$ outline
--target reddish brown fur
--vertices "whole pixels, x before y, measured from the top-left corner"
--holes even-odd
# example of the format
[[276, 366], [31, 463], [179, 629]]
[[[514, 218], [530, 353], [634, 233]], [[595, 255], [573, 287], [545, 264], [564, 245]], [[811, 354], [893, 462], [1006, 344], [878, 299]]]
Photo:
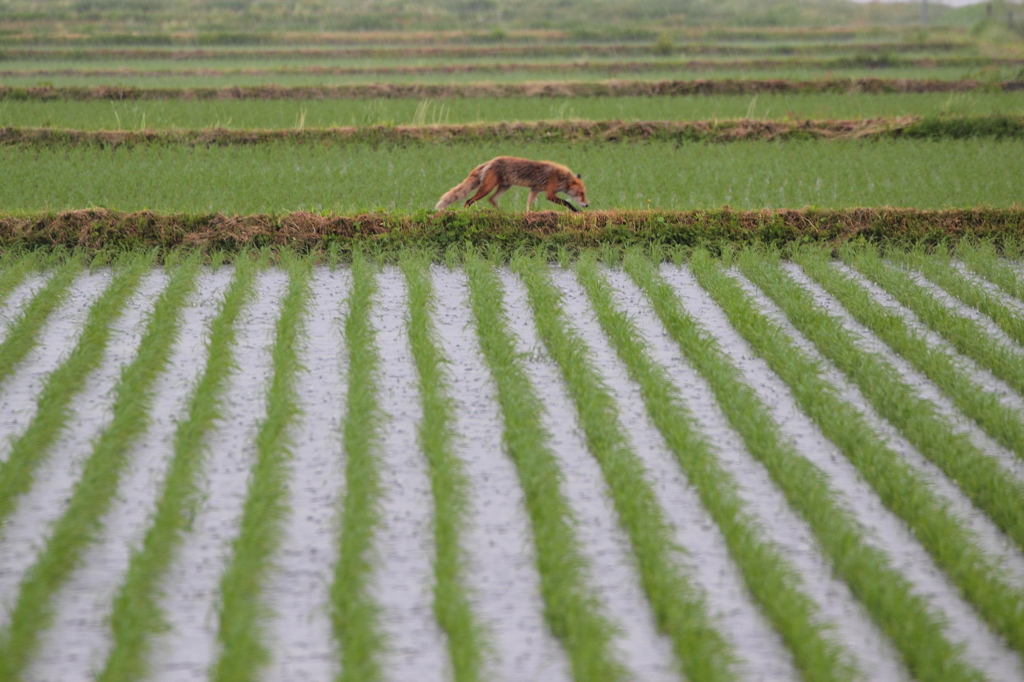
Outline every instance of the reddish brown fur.
[[524, 158], [502, 156], [476, 167], [464, 181], [442, 196], [435, 208], [440, 210], [464, 198], [475, 190], [475, 194], [466, 201], [465, 205], [469, 206], [495, 191], [488, 199], [497, 208], [496, 200], [513, 186], [524, 186], [530, 189], [527, 207], [528, 212], [538, 194], [543, 193], [549, 201], [563, 205], [574, 211], [579, 211], [572, 204], [557, 196], [557, 192], [562, 192], [577, 200], [584, 207], [588, 206], [585, 187], [580, 177], [563, 165], [547, 161], [532, 161]]

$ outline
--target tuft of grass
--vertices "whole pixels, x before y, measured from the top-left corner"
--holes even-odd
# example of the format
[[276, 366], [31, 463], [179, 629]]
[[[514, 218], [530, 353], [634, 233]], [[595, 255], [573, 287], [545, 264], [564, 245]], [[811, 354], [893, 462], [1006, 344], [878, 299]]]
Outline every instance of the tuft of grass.
[[101, 521], [117, 491], [119, 480], [135, 440], [148, 427], [153, 383], [166, 366], [179, 331], [182, 309], [194, 286], [199, 259], [196, 254], [177, 269], [152, 310], [135, 359], [123, 369], [117, 386], [111, 421], [95, 442], [64, 513], [56, 523], [51, 534], [36, 561], [23, 578], [7, 628], [0, 633], [0, 679], [14, 681], [23, 679], [24, 669], [37, 647], [39, 633], [49, 625], [53, 615], [52, 598], [78, 564], [82, 553], [101, 529]]
[[148, 671], [148, 656], [152, 636], [166, 627], [164, 616], [158, 602], [159, 585], [190, 522], [198, 501], [195, 479], [206, 452], [205, 438], [223, 412], [223, 396], [236, 365], [233, 351], [236, 335], [236, 324], [245, 306], [252, 298], [255, 269], [248, 258], [238, 258], [233, 279], [210, 326], [206, 367], [189, 400], [187, 416], [177, 427], [174, 438], [174, 451], [152, 521], [140, 546], [131, 556], [125, 578], [114, 600], [110, 621], [113, 640], [112, 647], [96, 682], [129, 682], [146, 678]]
[[56, 308], [65, 300], [70, 286], [82, 268], [81, 260], [77, 257], [71, 257], [52, 274], [47, 283], [22, 309], [20, 313], [9, 325], [7, 334], [0, 344], [0, 385], [8, 378], [15, 368], [37, 344], [39, 331]]
[[[975, 605], [982, 617], [1016, 649], [1024, 649], [1024, 593], [1012, 585], [980, 547], [973, 532], [949, 509], [948, 503], [935, 493], [927, 479], [913, 468], [878, 435], [860, 411], [839, 397], [838, 391], [823, 375], [819, 363], [798, 348], [785, 332], [760, 311], [750, 298], [737, 295], [731, 300], [730, 319], [753, 348], [790, 387], [801, 408], [840, 449], [879, 496], [884, 505], [902, 519], [967, 600]], [[792, 322], [818, 343], [844, 344], [843, 335], [835, 332], [835, 318], [820, 312], [806, 291], [786, 275], [773, 255], [745, 251], [739, 258], [740, 267], [782, 308]], [[822, 251], [801, 250], [795, 258], [814, 280], [835, 295], [858, 318], [899, 341], [901, 328], [889, 312], [870, 299], [869, 293], [831, 265]], [[979, 462], [967, 461], [958, 475], [968, 476]], [[914, 342], [904, 338], [913, 356]], [[903, 344], [893, 347], [902, 353]], [[932, 358], [923, 354], [924, 363]]]
[[763, 533], [757, 522], [744, 509], [734, 477], [719, 464], [713, 447], [699, 431], [694, 418], [671, 381], [667, 370], [652, 359], [645, 341], [629, 316], [615, 305], [611, 288], [596, 266], [592, 256], [586, 255], [577, 264], [575, 274], [587, 293], [600, 324], [632, 378], [640, 387], [648, 414], [661, 433], [725, 539], [730, 555], [740, 569], [745, 585], [792, 653], [796, 664], [807, 680], [845, 680], [855, 677], [847, 651], [829, 639], [829, 627], [820, 621], [817, 608], [807, 595], [796, 571], [772, 544], [763, 540]]
[[449, 653], [455, 682], [476, 682], [480, 680], [486, 635], [471, 608], [466, 586], [462, 579], [464, 572], [464, 556], [459, 538], [466, 521], [468, 502], [466, 493], [467, 483], [460, 461], [452, 451], [454, 413], [452, 401], [448, 394], [447, 360], [438, 346], [437, 333], [432, 320], [436, 310], [428, 260], [425, 254], [405, 251], [402, 255], [401, 266], [407, 283], [408, 299], [408, 332], [412, 354], [417, 370], [423, 416], [418, 428], [419, 442], [428, 462], [435, 507], [434, 528], [435, 560], [434, 612], [438, 622], [447, 635]]
[[580, 550], [579, 541], [573, 528], [573, 515], [562, 491], [562, 474], [550, 445], [550, 437], [542, 423], [543, 407], [527, 375], [508, 324], [503, 289], [492, 265], [470, 249], [464, 255], [464, 266], [469, 278], [470, 303], [482, 353], [496, 385], [498, 401], [504, 424], [503, 441], [505, 450], [515, 465], [533, 530], [542, 599], [547, 623], [566, 651], [575, 679], [579, 682], [614, 682], [625, 679], [625, 669], [615, 657], [611, 643], [614, 627], [604, 614], [587, 580], [588, 564]]
[[673, 642], [675, 652], [686, 678], [695, 681], [730, 681], [736, 679], [734, 650], [711, 623], [703, 596], [683, 572], [677, 560], [671, 524], [665, 517], [643, 467], [622, 427], [614, 400], [589, 358], [589, 350], [581, 337], [568, 323], [562, 308], [561, 295], [551, 282], [546, 270], [547, 263], [536, 259], [514, 258], [511, 266], [525, 284], [539, 335], [547, 351], [556, 363], [575, 406], [590, 451], [600, 466], [611, 495], [618, 519], [629, 537], [642, 585], [659, 627]]
[[272, 566], [271, 558], [280, 541], [282, 519], [287, 510], [288, 477], [287, 462], [290, 457], [290, 432], [300, 411], [295, 390], [295, 379], [300, 367], [296, 343], [305, 332], [304, 317], [311, 296], [310, 273], [311, 261], [284, 250], [281, 254], [282, 263], [289, 273], [289, 285], [275, 329], [275, 340], [271, 351], [273, 374], [266, 391], [266, 415], [259, 425], [255, 441], [256, 459], [249, 481], [238, 534], [232, 544], [231, 557], [220, 582], [221, 604], [218, 637], [221, 646], [220, 655], [211, 670], [211, 678], [217, 682], [241, 682], [257, 679], [261, 668], [269, 661], [271, 653], [263, 641], [262, 621], [267, 609], [261, 598], [263, 585]]
[[110, 324], [119, 316], [124, 305], [134, 291], [151, 261], [148, 257], [138, 256], [115, 273], [113, 280], [91, 307], [77, 343], [66, 359], [47, 377], [36, 403], [35, 414], [23, 433], [12, 442], [11, 450], [6, 460], [0, 463], [0, 530], [4, 529], [2, 523], [13, 510], [19, 497], [31, 487], [35, 470], [48, 454], [49, 449], [58, 438], [68, 418], [70, 403], [83, 387], [87, 378], [102, 362], [111, 333]]
[[[662, 323], [695, 369], [708, 381], [731, 426], [741, 435], [749, 453], [765, 466], [771, 478], [785, 496], [789, 505], [806, 521], [837, 576], [844, 580], [882, 630], [888, 634], [912, 675], [923, 682], [950, 682], [954, 680], [981, 682], [983, 675], [963, 660], [961, 649], [947, 640], [942, 619], [934, 615], [927, 600], [916, 593], [908, 580], [892, 566], [886, 554], [870, 545], [853, 515], [839, 503], [823, 472], [799, 454], [787, 440], [754, 389], [744, 382], [739, 372], [717, 342], [682, 306], [673, 289], [661, 278], [652, 264], [634, 253], [624, 261], [627, 271], [648, 297]], [[689, 264], [700, 285], [725, 309], [734, 309], [734, 300], [744, 295], [734, 280], [723, 272], [704, 249], [696, 249]]]
[[380, 465], [378, 452], [383, 414], [378, 401], [377, 374], [381, 363], [374, 332], [369, 317], [377, 287], [374, 268], [361, 253], [355, 253], [352, 263], [352, 290], [348, 299], [348, 311], [345, 321], [345, 342], [348, 352], [347, 412], [344, 419], [342, 439], [346, 460], [346, 491], [341, 513], [340, 555], [330, 590], [333, 628], [341, 650], [341, 670], [338, 682], [379, 682], [382, 678], [379, 656], [385, 645], [379, 619], [379, 608], [369, 592], [369, 584], [373, 568], [373, 538], [380, 521], [379, 507], [381, 494]]
[[30, 271], [37, 268], [40, 264], [39, 254], [34, 251], [24, 252], [19, 249], [7, 249], [0, 256], [0, 304], [4, 303], [13, 290], [21, 283]]

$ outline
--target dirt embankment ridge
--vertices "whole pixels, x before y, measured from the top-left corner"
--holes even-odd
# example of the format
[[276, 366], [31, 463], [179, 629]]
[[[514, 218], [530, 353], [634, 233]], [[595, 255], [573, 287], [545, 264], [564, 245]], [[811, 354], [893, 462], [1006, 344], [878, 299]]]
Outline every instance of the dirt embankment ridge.
[[497, 244], [506, 248], [582, 248], [603, 245], [693, 245], [718, 242], [785, 244], [808, 242], [834, 244], [859, 238], [870, 241], [930, 244], [970, 237], [1003, 241], [1024, 239], [1024, 208], [927, 210], [885, 208], [736, 210], [725, 208], [695, 211], [596, 211], [573, 214], [556, 211], [520, 213], [470, 210], [389, 214], [323, 215], [301, 212], [278, 215], [159, 214], [147, 211], [130, 213], [96, 209], [32, 215], [0, 215], [0, 248], [63, 248], [96, 251], [102, 249], [190, 247], [204, 250], [273, 247], [290, 247], [304, 250], [326, 248], [335, 242], [344, 252], [360, 246], [387, 252], [406, 246], [426, 246], [443, 249], [453, 246]]
[[759, 140], [832, 140], [898, 138], [913, 139], [1024, 138], [1024, 116], [999, 116], [964, 118], [926, 118], [908, 116], [902, 117], [849, 120], [770, 121], [749, 119], [681, 122], [665, 121], [573, 121], [414, 126], [373, 126], [293, 129], [229, 129], [221, 128], [121, 131], [90, 131], [42, 128], [0, 127], [0, 146], [68, 147], [91, 146], [110, 148], [153, 145], [222, 146], [258, 145], [272, 143], [317, 144], [383, 144], [404, 145], [424, 143], [451, 144], [496, 141], [524, 143], [531, 142], [583, 142], [604, 143], [650, 141], [675, 142], [729, 142]]
[[167, 100], [292, 99], [457, 98], [546, 97], [735, 95], [766, 93], [897, 93], [958, 92], [982, 90], [1024, 91], [1024, 81], [1017, 80], [994, 83], [976, 80], [902, 79], [862, 78], [858, 79], [825, 79], [800, 81], [780, 79], [714, 79], [650, 81], [614, 80], [587, 82], [548, 81], [523, 83], [433, 84], [369, 84], [324, 86], [289, 86], [267, 85], [194, 88], [155, 88], [128, 86], [34, 86], [26, 87], [0, 86], [0, 100], [65, 100], [76, 101], [99, 100]]

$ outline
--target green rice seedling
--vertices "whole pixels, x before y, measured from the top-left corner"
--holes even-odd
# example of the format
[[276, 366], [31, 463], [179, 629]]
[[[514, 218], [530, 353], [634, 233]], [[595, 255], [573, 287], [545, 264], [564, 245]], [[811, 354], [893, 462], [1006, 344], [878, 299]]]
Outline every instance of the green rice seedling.
[[468, 511], [467, 483], [461, 462], [452, 451], [454, 414], [445, 366], [447, 360], [438, 346], [436, 329], [432, 320], [436, 310], [427, 254], [404, 252], [401, 257], [401, 266], [407, 283], [408, 299], [408, 332], [412, 355], [416, 366], [423, 413], [418, 429], [419, 442], [428, 463], [435, 509], [434, 520], [435, 573], [434, 612], [438, 622], [447, 635], [449, 653], [455, 682], [476, 682], [481, 679], [481, 668], [486, 641], [482, 626], [473, 614], [464, 581], [464, 554], [459, 540]]
[[[72, 210], [92, 206], [128, 211], [211, 213], [351, 212], [374, 209], [385, 211], [431, 209], [443, 193], [464, 179], [476, 165], [510, 150], [501, 139], [462, 144], [304, 144], [282, 141], [231, 147], [168, 144], [133, 147], [22, 148], [0, 146], [0, 206], [11, 212]], [[584, 176], [591, 209], [702, 209], [727, 205], [736, 209], [879, 206], [933, 208], [988, 206], [1010, 208], [1021, 193], [1020, 178], [1024, 178], [1024, 139], [988, 140], [923, 140], [740, 142], [728, 145], [667, 142], [581, 144], [563, 141], [516, 143], [517, 156], [557, 160]], [[500, 202], [503, 212], [522, 211], [528, 190], [515, 187]], [[542, 199], [537, 207], [558, 208]], [[469, 212], [490, 211], [473, 206]]]
[[[801, 408], [859, 471], [888, 509], [901, 518], [940, 567], [946, 572], [966, 600], [974, 604], [984, 619], [1014, 647], [1024, 651], [1024, 593], [1012, 585], [980, 548], [972, 530], [965, 526], [934, 491], [928, 481], [887, 444], [857, 408], [841, 399], [835, 386], [823, 376], [820, 363], [798, 348], [786, 332], [764, 314], [735, 281], [717, 288], [716, 298], [743, 337], [789, 386]], [[888, 311], [870, 301], [869, 293], [831, 266], [824, 252], [805, 249], [795, 256], [808, 274], [836, 296], [861, 321], [897, 341], [893, 348], [900, 352], [907, 345], [911, 355], [919, 352], [925, 365], [933, 360], [914, 345], [915, 337], [900, 334], [900, 325]], [[775, 257], [748, 250], [739, 257], [740, 266], [764, 285], [797, 326], [826, 325], [807, 315], [809, 309], [820, 310], [781, 269]], [[967, 470], [977, 462], [966, 462]]]
[[39, 258], [35, 251], [23, 252], [19, 249], [11, 249], [4, 252], [0, 258], [0, 304], [4, 303], [10, 294], [24, 279], [29, 272], [39, 266]]
[[384, 416], [378, 402], [377, 373], [381, 364], [374, 331], [369, 317], [377, 287], [375, 270], [362, 253], [356, 252], [352, 262], [352, 285], [345, 322], [345, 343], [348, 353], [347, 411], [343, 424], [342, 443], [346, 458], [346, 490], [341, 512], [340, 554], [330, 591], [334, 634], [340, 643], [341, 663], [339, 682], [377, 682], [383, 678], [379, 658], [384, 645], [379, 618], [379, 608], [369, 592], [373, 563], [373, 538], [380, 521], [381, 478], [379, 456], [381, 422]]
[[842, 258], [916, 314], [927, 326], [939, 334], [964, 355], [974, 360], [1011, 386], [1019, 394], [1024, 395], [1024, 355], [996, 339], [979, 323], [945, 305], [924, 287], [914, 281], [910, 274], [896, 267], [886, 264], [873, 249], [846, 249], [841, 250]]
[[880, 415], [898, 428], [920, 453], [933, 462], [1020, 547], [1024, 547], [1024, 510], [1018, 501], [1024, 498], [1024, 485], [1006, 473], [999, 463], [979, 450], [965, 434], [956, 432], [951, 424], [939, 414], [934, 404], [920, 397], [915, 389], [902, 380], [897, 369], [879, 355], [861, 349], [854, 333], [844, 328], [841, 320], [823, 311], [815, 304], [807, 291], [798, 286], [776, 268], [770, 268], [749, 252], [740, 260], [742, 271], [785, 311], [793, 324], [815, 344], [819, 351], [855, 384]]
[[547, 261], [519, 257], [512, 260], [512, 267], [525, 284], [539, 335], [547, 351], [557, 364], [574, 404], [590, 450], [602, 469], [619, 520], [631, 541], [642, 584], [659, 626], [671, 639], [684, 673], [689, 680], [734, 680], [734, 652], [711, 623], [703, 598], [674, 561], [672, 530], [645, 475], [644, 468], [622, 428], [613, 398], [588, 357], [585, 343], [566, 321], [559, 292], [552, 284], [546, 272]]
[[14, 509], [19, 497], [31, 488], [35, 470], [48, 454], [49, 449], [58, 438], [68, 418], [71, 402], [84, 385], [87, 378], [102, 362], [111, 333], [110, 325], [120, 314], [124, 305], [136, 288], [142, 276], [151, 263], [149, 257], [140, 256], [115, 274], [113, 280], [103, 293], [91, 307], [78, 341], [68, 357], [47, 377], [36, 403], [36, 412], [26, 428], [12, 443], [7, 459], [0, 463], [0, 532], [4, 526], [3, 522]]
[[[793, 445], [786, 440], [764, 404], [712, 336], [684, 309], [674, 291], [659, 275], [651, 263], [635, 254], [625, 260], [626, 270], [645, 293], [665, 327], [689, 361], [710, 385], [731, 426], [741, 435], [749, 453], [762, 463], [793, 509], [808, 523], [820, 547], [830, 560], [836, 575], [844, 580], [882, 630], [888, 634], [912, 675], [918, 680], [931, 682], [982, 681], [983, 675], [963, 660], [960, 650], [945, 637], [942, 620], [933, 614], [926, 599], [915, 593], [909, 581], [891, 565], [886, 555], [866, 542], [863, 530], [849, 511], [839, 503], [823, 472], [797, 453]], [[729, 291], [736, 282], [723, 273], [703, 249], [696, 249], [689, 264], [700, 285], [714, 297]]]
[[591, 255], [585, 255], [577, 264], [575, 274], [587, 293], [599, 322], [632, 378], [640, 387], [648, 414], [661, 433], [725, 539], [729, 552], [742, 574], [745, 585], [792, 653], [796, 664], [807, 680], [845, 680], [856, 676], [848, 662], [848, 652], [828, 638], [828, 627], [819, 620], [817, 609], [805, 592], [800, 578], [775, 546], [762, 540], [763, 533], [757, 522], [744, 509], [735, 478], [720, 466], [711, 443], [698, 430], [695, 420], [670, 379], [667, 370], [652, 360], [646, 343], [630, 317], [615, 305], [611, 288], [596, 266]]
[[552, 284], [545, 270], [547, 264], [536, 259], [513, 259], [512, 267], [525, 284], [539, 335], [547, 351], [557, 364], [576, 409], [590, 451], [600, 466], [611, 495], [618, 520], [629, 537], [639, 572], [640, 580], [659, 627], [671, 640], [682, 670], [688, 680], [735, 680], [735, 652], [711, 623], [703, 598], [674, 560], [672, 530], [645, 475], [645, 471], [622, 428], [613, 398], [589, 359], [586, 344], [566, 321], [559, 292]]
[[469, 250], [465, 254], [465, 267], [469, 280], [470, 304], [482, 353], [496, 385], [498, 402], [504, 423], [503, 446], [516, 468], [533, 532], [545, 617], [553, 633], [563, 644], [576, 682], [613, 682], [625, 679], [626, 671], [615, 656], [611, 643], [615, 628], [603, 612], [587, 580], [589, 564], [582, 554], [573, 526], [573, 515], [562, 490], [562, 474], [550, 444], [550, 436], [542, 422], [543, 407], [527, 375], [509, 325], [503, 298], [505, 293], [492, 265]]
[[1001, 402], [997, 395], [981, 386], [967, 374], [949, 354], [942, 350], [931, 346], [923, 335], [912, 331], [902, 317], [878, 304], [866, 290], [845, 274], [831, 266], [826, 255], [817, 250], [802, 249], [795, 252], [794, 256], [808, 274], [829, 293], [838, 299], [856, 320], [868, 328], [902, 357], [936, 384], [964, 414], [971, 418], [992, 437], [1024, 459], [1024, 415]]
[[39, 633], [49, 625], [53, 615], [52, 601], [55, 594], [81, 560], [81, 555], [100, 529], [101, 521], [117, 491], [119, 480], [134, 441], [148, 426], [153, 384], [167, 364], [178, 335], [183, 307], [194, 286], [199, 259], [197, 254], [176, 271], [152, 310], [135, 359], [123, 369], [115, 391], [112, 420], [96, 440], [64, 513], [56, 523], [49, 538], [21, 582], [8, 626], [0, 634], [0, 679], [14, 681], [22, 679], [25, 667], [37, 648]]
[[255, 269], [251, 260], [238, 258], [233, 279], [210, 326], [207, 362], [201, 378], [190, 396], [186, 416], [175, 429], [173, 454], [152, 519], [140, 546], [131, 556], [125, 578], [114, 600], [110, 621], [113, 643], [103, 667], [96, 678], [97, 682], [129, 682], [146, 678], [148, 670], [147, 659], [153, 635], [165, 628], [164, 615], [159, 605], [159, 586], [190, 523], [197, 503], [196, 476], [202, 466], [208, 433], [223, 413], [224, 394], [236, 365], [233, 350], [237, 331], [236, 324], [245, 306], [252, 298]]
[[305, 331], [303, 318], [312, 294], [310, 280], [311, 260], [298, 257], [286, 250], [281, 252], [282, 263], [289, 273], [289, 287], [281, 306], [271, 353], [273, 373], [266, 392], [267, 413], [258, 428], [255, 441], [256, 459], [249, 482], [238, 534], [232, 544], [231, 556], [220, 583], [221, 600], [218, 639], [221, 645], [220, 654], [211, 671], [211, 678], [219, 682], [241, 682], [258, 678], [260, 669], [269, 660], [271, 653], [264, 641], [262, 621], [267, 609], [261, 598], [262, 587], [272, 566], [271, 558], [280, 541], [282, 519], [287, 509], [288, 478], [287, 461], [290, 457], [290, 433], [300, 412], [295, 389], [296, 376], [300, 368], [296, 344]]
[[971, 271], [991, 282], [1008, 294], [1024, 302], [1024, 278], [1018, 270], [998, 257], [992, 243], [973, 243], [965, 240], [957, 246], [957, 255]]
[[6, 337], [0, 343], [0, 385], [8, 378], [15, 368], [37, 344], [39, 331], [56, 308], [65, 300], [69, 288], [81, 269], [81, 263], [78, 257], [72, 257], [51, 275], [46, 285], [32, 297], [17, 316], [9, 325]]
[[918, 251], [913, 251], [900, 253], [893, 250], [891, 256], [893, 260], [907, 264], [921, 271], [926, 278], [939, 286], [968, 306], [976, 309], [987, 316], [1011, 338], [1019, 344], [1024, 345], [1024, 316], [1008, 307], [997, 298], [962, 274], [952, 265], [948, 257], [941, 255], [927, 256]]

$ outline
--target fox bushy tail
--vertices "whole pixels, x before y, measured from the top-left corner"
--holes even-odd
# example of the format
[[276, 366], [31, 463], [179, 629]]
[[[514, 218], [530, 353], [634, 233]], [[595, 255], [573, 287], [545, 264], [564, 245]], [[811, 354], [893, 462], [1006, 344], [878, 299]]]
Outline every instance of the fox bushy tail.
[[484, 163], [475, 168], [464, 181], [447, 192], [441, 197], [435, 207], [435, 210], [441, 210], [460, 200], [464, 199], [477, 189], [483, 180], [485, 166], [489, 165]]

